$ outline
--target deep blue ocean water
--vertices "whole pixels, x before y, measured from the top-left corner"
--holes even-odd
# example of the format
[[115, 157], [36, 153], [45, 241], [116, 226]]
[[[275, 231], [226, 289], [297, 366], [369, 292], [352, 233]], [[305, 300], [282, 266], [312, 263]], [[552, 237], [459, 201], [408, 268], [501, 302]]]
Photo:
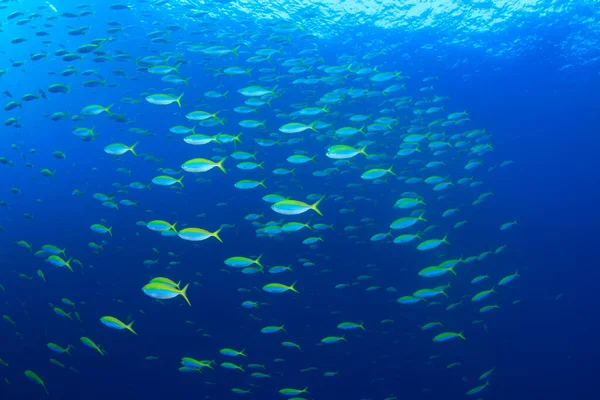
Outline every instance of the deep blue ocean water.
[[[0, 311], [16, 323], [0, 320], [0, 381], [1, 399], [44, 399], [44, 389], [26, 379], [24, 370], [34, 370], [43, 380], [51, 397], [68, 399], [133, 398], [284, 398], [279, 389], [309, 387], [305, 399], [427, 399], [434, 398], [537, 399], [590, 398], [596, 387], [597, 331], [597, 173], [599, 77], [594, 3], [533, 2], [511, 15], [509, 4], [464, 3], [461, 17], [437, 12], [435, 3], [424, 3], [432, 10], [399, 24], [411, 4], [325, 3], [316, 8], [297, 2], [209, 2], [203, 3], [131, 2], [127, 10], [113, 10], [102, 1], [78, 9], [73, 2], [3, 2], [0, 65], [4, 105], [42, 89], [47, 97], [25, 102], [15, 110], [0, 110], [2, 121], [18, 117], [18, 122], [0, 127], [0, 155], [15, 165], [1, 165], [0, 199], [8, 204], [0, 209], [1, 266]], [[423, 141], [420, 155], [394, 157], [411, 126], [427, 125], [435, 117], [414, 114], [435, 96], [449, 96], [438, 119], [467, 109], [470, 120], [463, 125], [426, 130], [449, 137], [485, 128], [494, 150], [479, 157], [453, 147], [439, 157], [447, 164], [431, 173], [408, 161], [436, 159]], [[406, 190], [425, 198], [426, 226], [439, 225], [425, 239], [448, 237], [449, 244], [421, 253], [415, 243], [370, 242], [373, 234], [388, 232], [390, 222], [413, 211], [391, 208]], [[245, 172], [235, 167], [233, 143], [190, 146], [168, 129], [175, 125], [194, 126], [184, 116], [195, 109], [218, 113], [224, 124], [195, 130], [210, 135], [243, 133], [236, 149], [253, 153], [266, 168]], [[150, 182], [160, 168], [175, 168], [191, 158], [228, 156], [225, 175], [217, 169], [201, 174], [184, 173], [184, 188], [152, 186], [151, 190], [117, 189], [112, 183]], [[301, 243], [308, 231], [264, 237], [244, 217], [251, 213], [265, 214], [260, 220], [333, 224], [335, 229], [314, 233], [325, 240], [313, 248]], [[135, 223], [155, 219], [216, 231], [223, 223], [236, 226], [221, 230], [222, 244], [212, 238], [196, 243], [161, 235]], [[304, 201], [311, 192], [326, 195], [320, 207], [323, 218], [312, 211], [293, 217], [276, 214], [261, 197], [271, 192]], [[362, 126], [348, 121], [348, 115], [359, 114], [388, 115], [399, 120], [388, 131], [342, 139], [333, 132], [342, 126]], [[359, 178], [366, 169], [393, 165], [397, 176], [447, 176], [456, 185], [438, 193], [425, 184], [410, 185], [391, 175], [378, 184]], [[358, 156], [325, 177], [315, 177], [312, 172], [336, 166], [324, 153], [332, 144], [355, 144], [370, 139], [366, 152], [381, 155], [379, 160]], [[191, 308], [180, 297], [156, 302], [140, 289], [157, 275], [188, 283]], [[72, 272], [51, 266], [13, 243], [23, 239], [37, 249], [52, 243], [83, 263]], [[456, 267], [457, 276], [423, 279], [416, 272], [449, 259], [480, 254], [506, 244], [505, 252]], [[261, 254], [265, 266], [292, 265], [291, 273], [246, 275], [222, 263], [231, 256], [255, 257]], [[248, 99], [236, 91], [253, 84], [272, 89], [277, 96], [249, 116], [233, 112]], [[448, 298], [434, 298], [442, 305], [400, 305], [395, 299], [420, 289], [449, 283]], [[172, 66], [181, 59], [180, 76], [191, 80], [189, 86], [164, 83], [141, 59], [153, 55]], [[501, 308], [482, 315], [470, 297], [518, 269], [520, 276], [487, 301]], [[108, 60], [98, 64], [91, 53], [68, 63], [55, 54], [61, 48], [71, 51], [98, 38], [114, 38], [99, 47]], [[295, 118], [289, 115], [303, 107], [322, 107], [321, 95], [336, 90], [343, 95], [327, 115]], [[263, 379], [219, 367], [223, 361], [264, 364], [271, 378]], [[335, 326], [343, 321], [363, 321], [367, 331], [347, 331], [347, 342], [317, 346], [322, 337], [344, 333]], [[402, 78], [378, 84], [356, 74], [357, 66], [402, 72]], [[72, 121], [89, 104], [109, 105], [128, 122], [118, 122], [103, 114]], [[289, 135], [277, 131], [282, 125], [294, 121], [309, 124], [318, 118], [332, 127]], [[214, 371], [179, 373], [181, 357], [217, 361]], [[337, 84], [292, 83], [299, 78], [332, 76], [324, 66], [348, 66]], [[145, 99], [150, 93], [183, 93], [182, 107], [153, 105]], [[107, 208], [91, 196], [96, 192], [140, 202], [137, 207]], [[138, 336], [104, 326], [98, 319], [106, 315], [133, 322]], [[362, 88], [375, 93], [394, 83], [406, 83], [406, 90], [352, 99], [347, 90]], [[116, 158], [102, 150], [111, 143], [137, 143], [137, 158], [129, 153]], [[269, 282], [294, 283], [300, 293], [270, 294], [260, 289]], [[71, 311], [61, 298], [73, 300], [81, 322], [56, 316], [49, 304]], [[311, 70], [290, 75], [285, 60], [315, 58]], [[480, 396], [465, 396], [466, 391], [483, 383], [477, 377], [493, 367], [497, 368]], [[435, 333], [464, 330], [466, 340], [432, 343]], [[506, 18], [493, 29], [474, 15], [488, 9]], [[242, 179], [265, 179], [266, 189], [238, 190], [232, 185]], [[280, 51], [256, 66], [246, 60], [265, 47]], [[293, 167], [285, 159], [300, 150], [317, 160]], [[155, 43], [146, 35], [178, 24], [187, 28], [161, 35], [167, 43]], [[72, 134], [73, 128], [92, 127], [99, 137], [86, 142]], [[225, 76], [214, 71], [233, 66], [253, 69], [251, 75]], [[239, 47], [239, 56], [208, 54], [210, 46]], [[227, 347], [246, 350], [248, 359], [223, 357], [218, 350]], [[100, 236], [88, 227], [105, 219], [114, 236]], [[90, 337], [107, 352], [104, 357], [80, 343], [80, 336]], [[46, 344], [73, 345], [72, 356], [50, 352]], [[242, 119], [265, 120], [266, 130], [239, 127]], [[484, 184], [474, 188], [457, 186], [458, 178], [474, 176]], [[284, 324], [287, 333], [262, 334], [261, 327]], [[419, 325], [441, 320], [444, 330], [420, 331]], [[58, 83], [70, 85], [69, 93], [49, 93], [48, 86]], [[468, 159], [482, 159], [483, 166], [471, 172], [463, 168]], [[273, 168], [295, 168], [296, 176], [274, 176]], [[485, 273], [492, 277], [474, 288], [469, 280]], [[208, 90], [228, 91], [227, 98], [206, 98]], [[477, 207], [471, 204], [481, 192], [494, 194]], [[262, 302], [257, 310], [240, 307], [245, 299]], [[261, 147], [255, 138], [278, 140], [281, 145]], [[107, 86], [84, 87], [89, 79], [105, 79]], [[109, 21], [117, 21], [124, 31], [108, 34]], [[169, 267], [168, 251], [176, 253], [181, 264]], [[67, 31], [88, 26], [85, 36], [70, 36]], [[68, 119], [53, 121], [47, 115], [68, 111]], [[442, 211], [459, 206], [457, 216], [441, 218]], [[79, 72], [66, 78], [59, 74], [72, 64]], [[95, 14], [69, 19], [64, 13], [86, 11]], [[387, 100], [407, 96], [408, 109]], [[299, 344], [303, 351], [280, 346], [285, 339]], [[104, 249], [95, 253], [88, 244], [105, 240]], [[513, 219], [519, 223], [505, 232], [498, 227]], [[384, 50], [374, 60], [362, 60], [363, 55]], [[42, 167], [54, 171], [54, 179], [40, 175]], [[39, 51], [49, 56], [36, 62], [29, 58]], [[446, 305], [463, 300], [461, 307], [447, 312]], [[153, 136], [131, 133], [129, 128], [148, 130]], [[139, 99], [139, 104], [123, 104], [124, 97]], [[51, 155], [57, 149], [67, 154], [64, 160]], [[232, 387], [252, 391], [246, 394], [232, 394]], [[460, 220], [470, 221], [458, 230], [451, 226]], [[130, 177], [115, 170], [120, 167], [132, 170]], [[159, 264], [146, 267], [142, 261], [157, 259]], [[64, 364], [64, 369], [49, 362], [51, 356]], [[335, 377], [323, 377], [325, 371], [340, 371]], [[300, 55], [300, 51], [314, 48], [314, 55]], [[302, 267], [301, 257], [317, 264]], [[367, 282], [356, 279], [362, 274], [373, 278]], [[192, 10], [209, 12], [191, 18]], [[419, 91], [433, 83], [434, 92]], [[44, 270], [45, 284], [35, 273]], [[27, 42], [10, 43], [19, 36]]]

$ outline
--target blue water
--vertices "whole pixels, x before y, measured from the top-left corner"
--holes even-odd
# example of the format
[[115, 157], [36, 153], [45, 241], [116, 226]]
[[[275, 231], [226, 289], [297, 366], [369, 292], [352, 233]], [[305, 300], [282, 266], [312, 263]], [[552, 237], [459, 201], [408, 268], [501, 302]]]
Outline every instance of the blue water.
[[[18, 123], [0, 128], [0, 155], [15, 165], [0, 165], [0, 224], [1, 228], [0, 311], [16, 323], [0, 320], [0, 380], [0, 399], [44, 399], [44, 389], [24, 377], [25, 369], [37, 372], [53, 398], [75, 399], [134, 398], [284, 398], [279, 389], [309, 387], [305, 399], [425, 399], [436, 398], [535, 399], [592, 398], [600, 350], [594, 340], [597, 325], [597, 190], [598, 109], [597, 14], [593, 3], [533, 2], [512, 4], [430, 2], [415, 4], [328, 2], [316, 6], [296, 1], [263, 3], [260, 8], [251, 2], [131, 2], [128, 10], [114, 11], [101, 1], [78, 9], [68, 1], [50, 3], [1, 1], [0, 92], [4, 105], [42, 88], [48, 98], [25, 102], [15, 110], [0, 109], [1, 121], [18, 117]], [[478, 158], [452, 147], [436, 159], [423, 141], [420, 153], [407, 157], [395, 156], [419, 107], [414, 102], [449, 95], [440, 114], [423, 117], [424, 124], [467, 109], [470, 122], [430, 131], [451, 135], [484, 128], [494, 149]], [[184, 116], [195, 109], [216, 112], [224, 121], [216, 127], [196, 128], [196, 133], [241, 135], [242, 144], [190, 146], [168, 129], [175, 125], [194, 126]], [[404, 191], [424, 196], [427, 222], [378, 242], [369, 241], [373, 234], [388, 232], [390, 222], [413, 211], [391, 208]], [[216, 168], [203, 174], [184, 173], [184, 188], [151, 185], [160, 168], [178, 169], [186, 159], [226, 156], [226, 175]], [[289, 114], [303, 107], [322, 107], [321, 96], [331, 91], [367, 88], [374, 93], [398, 82], [408, 87], [387, 96], [349, 98], [331, 106], [331, 113], [293, 119]], [[216, 231], [223, 224], [234, 225], [220, 232], [223, 244], [212, 238], [197, 243], [161, 235], [135, 223], [155, 219]], [[311, 203], [305, 196], [323, 193], [322, 218], [312, 211], [293, 217], [276, 214], [261, 197], [271, 192]], [[273, 221], [333, 224], [334, 230], [292, 232], [265, 238], [244, 216], [262, 213], [261, 224]], [[347, 120], [350, 114], [363, 114], [398, 118], [388, 132], [333, 138], [336, 128], [364, 125]], [[324, 178], [312, 173], [336, 166], [324, 153], [333, 144], [355, 145], [362, 140], [372, 140], [366, 152], [381, 155], [378, 161], [359, 155]], [[158, 302], [140, 291], [156, 275], [189, 284], [190, 307], [179, 297]], [[506, 245], [504, 252], [456, 268], [457, 275], [424, 280], [416, 272], [447, 260], [476, 255]], [[264, 266], [292, 265], [292, 272], [245, 275], [222, 263], [227, 257], [261, 255]], [[57, 269], [13, 243], [21, 240], [31, 243], [34, 251], [53, 243], [83, 265]], [[251, 115], [232, 111], [247, 99], [236, 91], [251, 84], [271, 88], [278, 95]], [[151, 55], [163, 57], [164, 64], [189, 61], [178, 69], [190, 86], [165, 83], [140, 60]], [[53, 53], [63, 47], [72, 51], [96, 38], [115, 38], [100, 47], [111, 59], [94, 63], [92, 53], [67, 63]], [[413, 233], [438, 224], [423, 240], [447, 236], [450, 243], [426, 252], [415, 251], [418, 241], [402, 245], [390, 242], [398, 234]], [[442, 304], [398, 305], [396, 298], [450, 282], [448, 297], [429, 298]], [[456, 185], [437, 193], [427, 184], [406, 185], [401, 177], [446, 175]], [[334, 76], [323, 71], [324, 66], [348, 65], [338, 84], [292, 84], [297, 78]], [[357, 67], [377, 66], [379, 72], [401, 71], [402, 78], [376, 84], [355, 73]], [[70, 120], [89, 104], [109, 105], [128, 122], [116, 122], [105, 114]], [[254, 153], [265, 168], [242, 172], [230, 154], [236, 150]], [[181, 357], [217, 361], [213, 371], [179, 373]], [[367, 331], [346, 331], [347, 342], [319, 345], [322, 337], [343, 334], [336, 324], [363, 321]], [[310, 123], [319, 119], [332, 127], [288, 135], [277, 130], [288, 122]], [[144, 99], [151, 93], [184, 94], [181, 107], [152, 105]], [[108, 209], [92, 197], [95, 192], [139, 202], [137, 206]], [[189, 50], [191, 45], [239, 47], [239, 55], [216, 56]], [[108, 314], [133, 325], [139, 336], [105, 327], [98, 319]], [[387, 176], [379, 184], [359, 178], [366, 169], [392, 166], [397, 176]], [[310, 70], [291, 77], [284, 60], [317, 58]], [[136, 153], [115, 157], [102, 151], [109, 143], [138, 143]], [[266, 294], [260, 287], [270, 282], [295, 283], [299, 293]], [[168, 35], [168, 43], [154, 43], [146, 35], [173, 25], [187, 26]], [[466, 397], [465, 392], [483, 383], [477, 377], [495, 366], [489, 385], [480, 395]], [[435, 344], [431, 338], [443, 331], [463, 331], [466, 338]], [[246, 60], [262, 48], [278, 49], [270, 60], [254, 65]], [[316, 157], [315, 163], [292, 165], [285, 159], [299, 150]], [[265, 180], [266, 188], [239, 190], [232, 185], [242, 179]], [[408, 161], [441, 159], [447, 164], [429, 172]], [[471, 296], [496, 284], [497, 293], [483, 303], [471, 303]], [[75, 127], [95, 128], [96, 140], [84, 141], [71, 133]], [[251, 75], [227, 76], [214, 72], [232, 66], [253, 69]], [[246, 350], [247, 359], [223, 357], [218, 350], [227, 347]], [[114, 235], [98, 235], [88, 227], [104, 219]], [[104, 356], [80, 343], [80, 336], [90, 337], [108, 353]], [[79, 313], [81, 321], [56, 316], [50, 305]], [[50, 352], [46, 344], [73, 345], [72, 356]], [[247, 129], [237, 124], [246, 118], [265, 122], [267, 129]], [[118, 189], [112, 184], [148, 183], [152, 190]], [[456, 180], [473, 175], [483, 186], [461, 187]], [[520, 277], [499, 289], [496, 282], [518, 269]], [[259, 330], [266, 325], [285, 325], [286, 331], [267, 335]], [[48, 86], [57, 83], [70, 85], [69, 93], [49, 93]], [[503, 21], [494, 27], [477, 18], [478, 12]], [[440, 320], [445, 327], [423, 332], [418, 326]], [[296, 167], [295, 175], [275, 176], [272, 169]], [[225, 361], [243, 365], [246, 373], [219, 367]], [[468, 172], [463, 167], [471, 159], [483, 160], [483, 166]], [[105, 78], [107, 86], [87, 88], [84, 81]], [[107, 34], [108, 21], [118, 21], [124, 31]], [[64, 12], [94, 11], [93, 16], [66, 18]], [[324, 239], [313, 248], [301, 243], [309, 235]], [[386, 100], [410, 97], [407, 110]], [[69, 36], [68, 30], [89, 26], [86, 36]], [[494, 194], [477, 207], [471, 203], [485, 191]], [[278, 140], [274, 147], [260, 147], [255, 138]], [[202, 95], [211, 89], [228, 95], [214, 100]], [[479, 307], [497, 303], [500, 309], [480, 315]], [[48, 116], [61, 110], [70, 118], [53, 122]], [[257, 310], [240, 307], [244, 300], [261, 302]], [[66, 78], [59, 74], [72, 64], [79, 72]], [[440, 215], [453, 206], [461, 210], [447, 220]], [[289, 33], [274, 32], [285, 22], [296, 28]], [[485, 273], [491, 277], [475, 286], [469, 280]], [[297, 343], [303, 350], [281, 347], [282, 340]], [[47, 51], [48, 57], [32, 62], [30, 54]], [[272, 374], [270, 380], [250, 377], [256, 371]], [[191, 10], [209, 10], [209, 15], [191, 18]], [[505, 232], [498, 228], [513, 219], [519, 223]], [[265, 364], [266, 370], [248, 370], [248, 363]], [[362, 60], [365, 54], [384, 50], [374, 60]], [[54, 171], [54, 179], [40, 175], [42, 167]], [[77, 304], [75, 310], [60, 301], [64, 296]], [[449, 312], [444, 307], [462, 300], [462, 306]], [[149, 131], [152, 135], [132, 134], [131, 127]], [[104, 244], [100, 253], [89, 247], [90, 242]], [[139, 104], [123, 104], [125, 96], [139, 100]], [[252, 391], [246, 394], [232, 394], [232, 387]], [[67, 154], [64, 160], [52, 156], [57, 149]], [[458, 230], [452, 226], [463, 219], [469, 222]], [[20, 26], [33, 12], [42, 15]], [[323, 377], [325, 371], [340, 371], [335, 377]], [[309, 56], [298, 54], [313, 47], [317, 51]], [[65, 368], [49, 363], [49, 357], [62, 362]], [[143, 260], [159, 260], [157, 265], [145, 266]], [[117, 167], [131, 170], [131, 176], [116, 171]], [[98, 73], [84, 77], [81, 72], [93, 69]], [[302, 257], [316, 264], [302, 267]], [[418, 90], [433, 84], [432, 93]], [[26, 43], [9, 43], [20, 36]], [[35, 274], [42, 269], [46, 283]]]

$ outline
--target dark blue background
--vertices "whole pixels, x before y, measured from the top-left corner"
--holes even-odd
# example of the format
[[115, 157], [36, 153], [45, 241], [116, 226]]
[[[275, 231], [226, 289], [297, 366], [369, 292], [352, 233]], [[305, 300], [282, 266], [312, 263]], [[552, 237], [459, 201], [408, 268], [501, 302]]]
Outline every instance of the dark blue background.
[[[410, 76], [414, 96], [422, 76], [437, 75], [436, 94], [449, 95], [452, 110], [467, 109], [475, 127], [485, 127], [493, 136], [492, 165], [511, 158], [516, 163], [485, 175], [486, 185], [495, 195], [471, 215], [463, 236], [450, 237], [452, 256], [471, 255], [507, 243], [506, 253], [486, 261], [508, 274], [518, 268], [522, 276], [498, 296], [503, 308], [487, 320], [489, 334], [470, 324], [474, 314], [458, 313], [453, 326], [465, 326], [467, 341], [438, 347], [416, 327], [425, 321], [446, 318], [446, 314], [422, 307], [410, 309], [394, 303], [395, 296], [385, 292], [364, 293], [365, 284], [342, 291], [332, 290], [333, 284], [349, 282], [361, 274], [374, 275], [376, 284], [412, 288], [420, 281], [398, 267], [415, 267], [417, 252], [371, 242], [355, 245], [358, 251], [347, 251], [350, 242], [340, 228], [354, 224], [363, 216], [374, 216], [379, 225], [360, 231], [362, 239], [386, 230], [392, 212], [368, 204], [358, 205], [356, 215], [339, 216], [339, 204], [323, 201], [324, 222], [337, 224], [315, 255], [296, 241], [255, 239], [253, 227], [242, 217], [251, 212], [265, 213], [267, 221], [279, 219], [254, 192], [238, 192], [231, 185], [244, 177], [229, 158], [227, 176], [211, 170], [212, 184], [195, 184], [189, 175], [182, 195], [161, 187], [139, 193], [131, 189], [126, 197], [141, 202], [137, 209], [108, 210], [90, 197], [94, 192], [115, 193], [112, 182], [128, 183], [130, 178], [114, 171], [120, 166], [134, 169], [131, 180], [150, 181], [159, 166], [175, 168], [198, 152], [164, 135], [172, 125], [186, 123], [183, 115], [198, 101], [208, 109], [226, 109], [227, 133], [239, 132], [233, 108], [242, 102], [235, 91], [243, 80], [217, 80], [201, 70], [201, 57], [191, 54], [192, 66], [182, 66], [183, 76], [192, 76], [193, 88], [184, 88], [187, 108], [157, 108], [147, 104], [114, 106], [136, 122], [123, 126], [100, 116], [82, 123], [52, 122], [42, 114], [70, 110], [75, 113], [90, 102], [106, 105], [164, 85], [154, 77], [133, 81], [112, 76], [110, 70], [121, 69], [134, 73], [132, 62], [99, 66], [84, 60], [79, 69], [99, 68], [107, 81], [120, 83], [118, 88], [83, 89], [83, 77], [63, 78], [46, 74], [67, 67], [61, 60], [29, 61], [23, 71], [10, 70], [0, 83], [16, 97], [54, 83], [73, 83], [73, 92], [23, 106], [21, 133], [2, 127], [0, 155], [15, 160], [17, 167], [1, 167], [0, 199], [10, 202], [10, 209], [0, 209], [0, 225], [4, 225], [0, 282], [9, 290], [0, 296], [2, 314], [11, 315], [24, 339], [19, 339], [10, 325], [0, 320], [0, 355], [11, 367], [0, 367], [0, 377], [8, 377], [13, 385], [0, 384], [2, 399], [43, 398], [38, 387], [26, 383], [22, 371], [29, 368], [41, 374], [54, 398], [78, 399], [204, 396], [230, 398], [230, 388], [259, 384], [248, 397], [276, 398], [281, 387], [308, 387], [314, 398], [428, 398], [432, 396], [463, 397], [480, 373], [496, 365], [497, 372], [483, 396], [487, 399], [583, 398], [595, 392], [598, 350], [594, 337], [597, 324], [598, 166], [598, 73], [591, 67], [557, 71], [566, 61], [553, 50], [552, 37], [563, 37], [569, 27], [538, 28], [537, 34], [548, 37], [549, 44], [510, 59], [486, 58], [480, 51], [442, 48], [443, 59], [419, 49], [431, 39], [368, 31], [367, 37], [408, 42], [377, 61], [383, 70], [401, 69]], [[294, 275], [281, 276], [281, 282], [298, 280], [299, 295], [266, 296], [263, 292], [237, 293], [237, 287], [260, 288], [267, 277], [230, 275], [219, 271], [228, 256], [264, 254], [265, 265], [294, 265]], [[237, 371], [218, 369], [198, 375], [177, 372], [181, 356], [223, 361], [217, 350], [223, 347], [247, 348], [249, 362], [266, 363], [274, 379], [258, 381]], [[223, 246], [212, 239], [196, 247], [182, 240], [162, 238], [134, 223], [155, 217], [215, 230], [224, 222], [237, 225], [222, 232]], [[85, 268], [72, 274], [51, 269], [11, 243], [24, 238], [36, 248], [47, 243], [57, 244], [84, 262]], [[156, 274], [202, 284], [190, 288], [191, 309], [179, 299], [157, 304], [142, 294], [141, 287]], [[126, 156], [119, 162], [102, 152], [102, 147], [117, 140], [130, 144], [139, 139], [139, 150], [165, 158], [161, 165]], [[316, 192], [345, 193], [350, 177], [340, 178], [325, 189], [306, 169], [297, 175], [305, 190], [290, 185], [291, 196]], [[151, 53], [138, 45], [152, 26], [143, 25], [105, 46], [108, 51], [122, 50], [138, 57]], [[339, 333], [334, 325], [347, 320], [364, 320], [367, 332], [350, 332], [344, 347], [316, 346], [321, 337]], [[259, 148], [251, 143], [254, 133], [243, 134], [243, 151], [261, 150], [270, 170], [283, 164], [294, 148]], [[93, 255], [86, 243], [102, 240], [88, 228], [106, 217], [114, 235], [101, 255]], [[103, 19], [138, 25], [140, 14], [109, 14], [101, 7], [94, 19], [81, 22], [93, 26], [94, 35], [102, 36]], [[49, 301], [58, 307], [63, 296], [77, 302], [83, 323], [62, 319], [51, 312]], [[103, 315], [134, 319], [138, 336], [109, 330], [97, 321]], [[356, 48], [322, 40], [320, 54], [333, 66], [338, 55], [356, 53]], [[8, 65], [8, 58], [22, 59], [43, 47], [34, 38], [17, 50], [7, 49], [1, 65]], [[70, 135], [74, 126], [95, 126], [100, 138], [89, 144]], [[64, 35], [64, 20], [59, 20], [51, 30], [54, 40], [70, 48], [85, 43]], [[10, 144], [39, 150], [28, 158], [35, 168], [27, 170]], [[299, 147], [321, 157], [315, 168], [326, 168], [322, 143], [312, 141]], [[72, 358], [48, 352], [46, 342], [76, 346]], [[109, 351], [105, 358], [80, 343], [79, 336], [88, 336]], [[284, 324], [289, 333], [270, 337], [258, 332], [263, 326]], [[230, 91], [229, 98], [208, 102], [200, 94], [212, 90]], [[158, 137], [140, 139], [125, 130], [133, 126], [152, 130]], [[38, 267], [47, 271], [47, 283], [16, 278], [20, 272], [34, 277]], [[168, 250], [181, 254], [182, 265], [165, 271]], [[382, 204], [395, 200], [382, 187], [367, 194]], [[284, 105], [304, 101], [305, 95], [289, 86]], [[79, 375], [48, 364], [51, 356], [79, 369]], [[246, 299], [270, 303], [250, 312], [238, 306]], [[162, 266], [145, 268], [141, 260], [157, 258], [150, 248], [158, 248]], [[318, 260], [316, 271], [301, 267], [295, 260], [300, 257]], [[497, 230], [503, 222], [518, 219], [519, 225], [507, 235]], [[31, 35], [29, 28], [17, 32], [5, 27], [2, 38]], [[279, 346], [284, 339], [302, 344], [303, 352]], [[58, 170], [52, 181], [38, 175], [41, 167]], [[397, 321], [388, 333], [378, 322], [387, 317]], [[454, 289], [456, 301], [471, 288], [461, 284]], [[50, 156], [53, 150], [64, 150], [68, 159], [59, 161]], [[447, 371], [444, 365], [459, 360], [465, 367]], [[444, 358], [427, 365], [428, 356], [441, 353]], [[325, 370], [342, 372], [335, 378], [321, 377]], [[268, 177], [266, 194], [279, 190]], [[282, 123], [270, 116], [267, 125], [273, 129]], [[318, 372], [297, 372], [309, 366], [319, 366]], [[84, 190], [85, 197], [72, 197], [73, 189]], [[8, 192], [13, 185], [22, 189], [19, 196]], [[21, 217], [25, 211], [36, 216], [32, 222]], [[378, 265], [375, 272], [363, 268], [369, 262]], [[159, 361], [144, 361], [147, 355], [161, 356]], [[469, 61], [450, 69], [457, 58]], [[312, 43], [297, 41], [298, 51]], [[319, 269], [333, 269], [331, 274], [316, 274]], [[166, 52], [170, 46], [147, 46]], [[516, 307], [509, 303], [516, 298], [524, 300]], [[179, 39], [198, 40], [179, 32]], [[275, 357], [286, 358], [286, 363], [273, 363]], [[411, 54], [405, 66], [400, 54]], [[218, 201], [228, 201], [228, 207], [216, 207]], [[461, 199], [471, 203], [473, 192]], [[14, 115], [0, 110], [4, 119]], [[358, 112], [349, 105], [343, 112]], [[206, 220], [194, 215], [206, 212]]]

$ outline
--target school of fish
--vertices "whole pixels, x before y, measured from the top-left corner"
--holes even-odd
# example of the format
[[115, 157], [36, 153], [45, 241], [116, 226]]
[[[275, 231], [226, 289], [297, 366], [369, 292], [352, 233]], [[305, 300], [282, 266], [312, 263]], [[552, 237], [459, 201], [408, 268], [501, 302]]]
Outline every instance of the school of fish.
[[[165, 0], [125, 3], [77, 4], [61, 11], [49, 3], [23, 10], [19, 2], [0, 0], [0, 35], [6, 48], [0, 64], [0, 83], [5, 88], [32, 73], [48, 75], [51, 85], [32, 89], [24, 82], [0, 94], [4, 99], [0, 171], [17, 168], [22, 179], [35, 179], [43, 190], [32, 194], [21, 179], [3, 179], [0, 195], [0, 235], [3, 245], [27, 260], [27, 270], [3, 269], [0, 279], [1, 340], [32, 340], [18, 329], [27, 319], [27, 295], [43, 296], [63, 333], [35, 350], [48, 358], [47, 365], [33, 365], [0, 350], [0, 372], [4, 385], [38, 385], [39, 391], [52, 397], [53, 388], [68, 384], [69, 377], [48, 379], [55, 367], [82, 374], [87, 364], [77, 358], [86, 351], [97, 357], [118, 357], [106, 342], [148, 340], [147, 354], [126, 354], [189, 374], [189, 379], [213, 384], [217, 375], [230, 374], [230, 392], [250, 398], [273, 395], [298, 400], [324, 398], [314, 381], [343, 379], [353, 357], [366, 342], [427, 339], [420, 362], [433, 365], [436, 374], [452, 374], [467, 397], [480, 398], [500, 384], [494, 364], [475, 373], [464, 365], [464, 348], [486, 340], [489, 320], [519, 303], [516, 284], [527, 271], [516, 264], [490, 268], [489, 261], [511, 250], [502, 243], [489, 243], [476, 254], [465, 254], [471, 240], [483, 241], [489, 232], [509, 236], [519, 223], [493, 219], [494, 194], [488, 178], [513, 162], [494, 160], [493, 133], [477, 125], [477, 117], [453, 106], [449, 93], [440, 93], [434, 65], [427, 73], [389, 62], [390, 51], [380, 42], [349, 55], [321, 51], [320, 39], [297, 22], [276, 19], [261, 25], [248, 21], [228, 22], [218, 3], [201, 6], [181, 6], [177, 11]], [[98, 314], [85, 312], [95, 296], [73, 298], [63, 286], [58, 291], [52, 286], [70, 276], [82, 285], [92, 285], [97, 270], [126, 269], [142, 283], [128, 285], [129, 300], [103, 306], [116, 312]], [[36, 209], [17, 216], [14, 205], [30, 197], [42, 208], [49, 193], [83, 205], [80, 211], [56, 210], [80, 226], [75, 235], [86, 240], [89, 248], [73, 247], [71, 238], [48, 231], [43, 242], [38, 237], [51, 222], [38, 219]], [[176, 361], [154, 353], [153, 327], [171, 311], [188, 317], [167, 327], [184, 342], [190, 333], [213, 343], [211, 351], [176, 354]], [[234, 343], [219, 342], [219, 326], [203, 319], [206, 286], [222, 287], [220, 296], [209, 300], [218, 307], [223, 298], [235, 299], [236, 307], [223, 301], [222, 313], [244, 321]], [[281, 357], [267, 360], [249, 338], [266, 334]], [[127, 254], [137, 265], [114, 265], [131, 241], [142, 241], [147, 253]], [[70, 150], [34, 145], [40, 135], [61, 135], [57, 143], [70, 142]], [[306, 331], [293, 324], [296, 315], [309, 320], [311, 309], [328, 311]], [[374, 310], [372, 315], [336, 312], [336, 302]], [[91, 171], [69, 161], [72, 151], [95, 162]], [[324, 358], [296, 358], [308, 348], [321, 349]], [[351, 353], [332, 370], [325, 358]], [[273, 303], [287, 309], [275, 318], [268, 310]], [[357, 260], [374, 260], [360, 265], [341, 264], [354, 254]], [[280, 372], [282, 363], [295, 365], [295, 374]], [[37, 109], [42, 102], [56, 111], [41, 115]], [[57, 192], [60, 184], [89, 184]], [[130, 22], [151, 15], [164, 17], [136, 24]], [[345, 255], [333, 254], [328, 242], [344, 249]], [[403, 398], [401, 387], [384, 400]], [[379, 279], [393, 269], [398, 280]], [[94, 19], [100, 12], [113, 18], [106, 21]], [[20, 45], [27, 57], [13, 58]], [[239, 288], [226, 285], [241, 280], [248, 283]], [[202, 262], [216, 255], [224, 255], [218, 262]], [[316, 281], [326, 293], [314, 294]], [[30, 290], [16, 290], [25, 280]], [[408, 314], [419, 326], [404, 322]], [[349, 278], [345, 271], [363, 271]], [[481, 228], [469, 231], [473, 220]], [[111, 99], [98, 105], [94, 98]], [[383, 311], [386, 317], [373, 321]]]

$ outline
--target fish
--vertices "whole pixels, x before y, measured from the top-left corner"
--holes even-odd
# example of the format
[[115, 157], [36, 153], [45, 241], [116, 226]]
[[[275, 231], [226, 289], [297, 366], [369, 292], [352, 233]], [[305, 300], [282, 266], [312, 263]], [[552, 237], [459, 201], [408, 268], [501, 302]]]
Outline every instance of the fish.
[[116, 318], [109, 316], [105, 316], [100, 318], [100, 322], [106, 326], [112, 328], [112, 329], [123, 330], [127, 330], [134, 334], [134, 335], [138, 335], [137, 334], [132, 328], [134, 321], [128, 324], [126, 324]]

